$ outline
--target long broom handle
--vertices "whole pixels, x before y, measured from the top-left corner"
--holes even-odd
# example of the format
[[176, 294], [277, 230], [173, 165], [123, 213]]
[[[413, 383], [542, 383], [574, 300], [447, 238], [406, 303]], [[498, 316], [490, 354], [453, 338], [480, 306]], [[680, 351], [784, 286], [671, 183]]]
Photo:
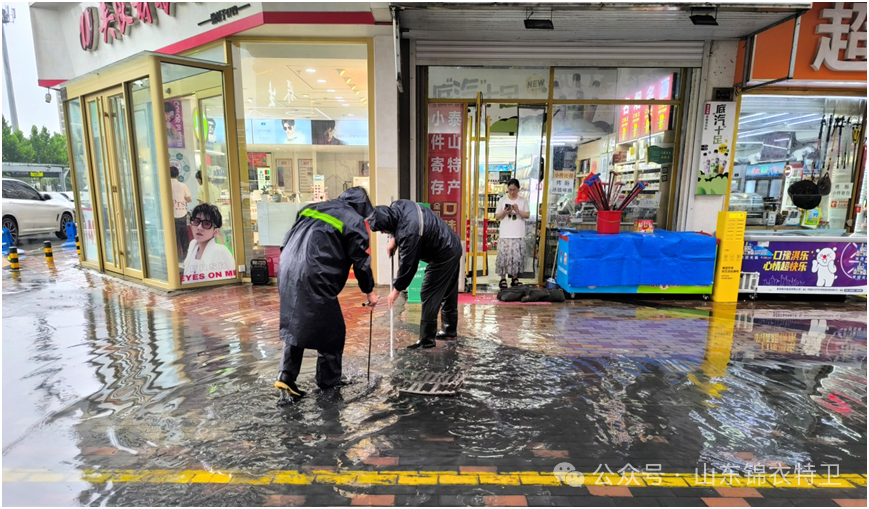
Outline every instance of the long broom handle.
[[[394, 341], [394, 311], [393, 307], [390, 307], [390, 359], [393, 359]], [[391, 274], [390, 287], [391, 291], [394, 290], [394, 252], [392, 257], [390, 257], [391, 263]]]
[[368, 354], [367, 377], [367, 381], [370, 382], [370, 366], [371, 358], [372, 342], [373, 320], [373, 309], [370, 309], [369, 330], [369, 345]]

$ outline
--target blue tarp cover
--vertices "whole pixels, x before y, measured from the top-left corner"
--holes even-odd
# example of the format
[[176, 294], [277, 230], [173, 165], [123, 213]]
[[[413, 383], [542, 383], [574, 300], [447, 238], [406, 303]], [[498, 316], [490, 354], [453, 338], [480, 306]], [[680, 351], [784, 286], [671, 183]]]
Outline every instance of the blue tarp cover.
[[626, 233], [603, 235], [590, 231], [561, 234], [567, 237], [568, 251], [567, 263], [569, 284], [576, 287], [634, 285], [672, 286], [711, 285], [713, 281], [716, 251], [716, 238], [692, 232], [671, 232], [657, 229], [654, 233]]

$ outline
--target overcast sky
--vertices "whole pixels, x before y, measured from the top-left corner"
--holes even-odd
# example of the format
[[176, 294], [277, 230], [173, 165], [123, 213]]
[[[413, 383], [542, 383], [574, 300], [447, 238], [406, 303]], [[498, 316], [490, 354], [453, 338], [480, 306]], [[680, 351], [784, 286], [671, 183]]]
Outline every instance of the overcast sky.
[[[60, 132], [60, 123], [57, 105], [57, 95], [53, 92], [52, 102], [47, 104], [44, 97], [47, 90], [38, 86], [38, 80], [35, 55], [28, 4], [24, 2], [3, 2], [3, 6], [9, 6], [15, 10], [16, 17], [14, 22], [4, 25], [6, 40], [9, 44], [8, 50], [19, 124], [19, 128], [28, 136], [32, 125], [44, 126], [53, 132]], [[2, 111], [5, 118], [11, 122], [10, 117], [7, 86], [4, 72], [2, 80], [3, 91], [2, 96]]]

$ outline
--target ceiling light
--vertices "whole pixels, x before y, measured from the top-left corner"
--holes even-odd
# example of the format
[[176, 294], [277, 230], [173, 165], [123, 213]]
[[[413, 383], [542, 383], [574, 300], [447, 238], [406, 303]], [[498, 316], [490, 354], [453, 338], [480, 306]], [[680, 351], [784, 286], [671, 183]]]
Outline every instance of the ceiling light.
[[309, 95], [307, 94], [303, 94], [304, 99], [305, 98], [309, 98]]
[[354, 114], [350, 113], [346, 116], [352, 117], [355, 116]]
[[552, 22], [552, 8], [550, 7], [549, 19], [530, 19], [534, 14], [534, 8], [526, 7], [526, 18], [524, 21], [524, 25], [526, 29], [536, 29], [553, 30], [554, 26]]
[[320, 83], [326, 83], [326, 80], [322, 79], [318, 79], [317, 82]]
[[349, 85], [352, 80], [353, 79], [349, 77], [345, 79], [345, 83]]
[[355, 91], [355, 95], [358, 96], [360, 95], [360, 91], [356, 90], [358, 91]]
[[339, 76], [343, 76], [346, 72], [346, 70], [342, 69], [340, 70], [339, 71]]
[[327, 89], [327, 92], [332, 93], [336, 92], [335, 91], [334, 89]]
[[717, 15], [717, 9], [713, 10], [714, 9], [703, 8], [705, 9], [692, 9], [689, 18], [695, 26], [718, 26], [716, 17], [712, 15], [713, 11]]
[[247, 102], [252, 103], [253, 101], [253, 99], [252, 98], [248, 98], [247, 101]]
[[314, 69], [309, 69], [311, 68], [307, 69], [306, 68], [306, 72], [310, 73], [314, 73], [317, 71]]
[[343, 97], [337, 96], [334, 98], [340, 101], [343, 100]]
[[349, 104], [345, 103], [343, 103], [342, 106], [347, 107], [349, 107]]
[[354, 92], [357, 88], [356, 84], [355, 86], [354, 84], [352, 87], [351, 85], [351, 90], [354, 90]]
[[551, 20], [529, 19], [524, 19], [524, 25], [526, 29], [533, 29], [554, 30], [554, 26]]
[[740, 124], [744, 124], [763, 120], [768, 120], [774, 118], [783, 116], [787, 115], [791, 115], [788, 113], [780, 113], [782, 114], [778, 114], [767, 116], [762, 118], [758, 118], [746, 121], [740, 121]]

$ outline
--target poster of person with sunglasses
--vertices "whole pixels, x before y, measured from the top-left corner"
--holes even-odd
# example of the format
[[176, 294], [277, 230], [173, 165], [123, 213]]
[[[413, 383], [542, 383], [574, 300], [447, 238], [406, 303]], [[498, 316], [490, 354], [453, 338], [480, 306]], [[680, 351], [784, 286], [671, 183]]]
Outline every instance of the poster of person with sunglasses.
[[281, 127], [283, 135], [278, 134], [277, 137], [279, 143], [302, 145], [309, 144], [311, 137], [311, 125], [309, 120], [281, 119]]
[[190, 242], [185, 260], [181, 277], [181, 284], [188, 284], [225, 279], [237, 278], [234, 256], [226, 244], [226, 240], [221, 230], [222, 222], [222, 216], [218, 208], [214, 205], [203, 203], [194, 208], [191, 215], [190, 225], [194, 238]]

